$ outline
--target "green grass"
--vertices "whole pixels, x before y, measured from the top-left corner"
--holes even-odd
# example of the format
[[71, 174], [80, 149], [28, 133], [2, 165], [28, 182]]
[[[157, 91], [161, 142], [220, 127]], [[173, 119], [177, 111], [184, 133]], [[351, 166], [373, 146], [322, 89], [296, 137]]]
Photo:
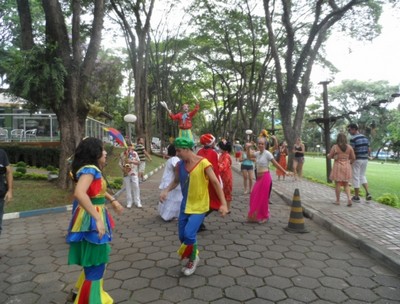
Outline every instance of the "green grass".
[[[14, 179], [14, 196], [13, 201], [5, 205], [5, 213], [16, 212], [63, 206], [68, 205], [72, 203], [72, 191], [60, 189], [53, 183], [46, 180], [18, 180]], [[122, 173], [118, 165], [119, 158], [119, 154], [123, 150], [116, 148], [112, 155], [108, 155], [107, 165], [104, 171], [107, 178], [110, 182], [117, 178], [122, 178]], [[146, 173], [150, 172], [165, 162], [167, 160], [152, 154], [152, 161], [147, 161], [145, 171]], [[43, 171], [43, 174], [47, 174], [47, 170], [35, 170], [38, 174], [38, 171]]]
[[[374, 201], [385, 193], [395, 194], [400, 198], [400, 178], [399, 180], [400, 167], [400, 163], [392, 163], [381, 161], [369, 161], [366, 176], [368, 181], [369, 191], [373, 196]], [[303, 168], [305, 177], [319, 182], [326, 183], [326, 162], [325, 158], [311, 157], [307, 157]]]

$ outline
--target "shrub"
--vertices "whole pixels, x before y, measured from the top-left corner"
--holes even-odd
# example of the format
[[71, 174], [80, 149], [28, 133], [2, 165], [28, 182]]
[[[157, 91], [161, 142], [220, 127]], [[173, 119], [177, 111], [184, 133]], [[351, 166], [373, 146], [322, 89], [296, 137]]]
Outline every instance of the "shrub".
[[46, 168], [46, 170], [52, 172], [53, 171], [57, 171], [57, 168], [51, 165], [48, 165]]
[[14, 165], [18, 168], [22, 167], [25, 168], [27, 167], [27, 164], [25, 162], [21, 161], [18, 162]]
[[396, 194], [384, 193], [384, 195], [378, 198], [377, 201], [382, 204], [394, 207], [400, 207], [400, 202], [399, 198]]
[[17, 167], [16, 170], [16, 172], [18, 172], [22, 174], [26, 174], [27, 170], [25, 167]]
[[118, 190], [122, 188], [123, 183], [123, 179], [121, 178], [117, 178], [112, 181], [109, 181], [109, 185], [108, 185], [111, 189], [116, 190]]

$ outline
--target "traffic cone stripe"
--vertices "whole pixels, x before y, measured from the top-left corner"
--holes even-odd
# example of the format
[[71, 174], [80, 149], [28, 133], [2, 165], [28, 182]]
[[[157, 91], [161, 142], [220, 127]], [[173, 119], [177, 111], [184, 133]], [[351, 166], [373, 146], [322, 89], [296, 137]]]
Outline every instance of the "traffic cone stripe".
[[303, 212], [303, 208], [301, 207], [293, 207], [293, 205], [291, 209], [293, 213], [294, 212], [301, 213]]
[[289, 222], [295, 224], [304, 224], [304, 218], [300, 219], [295, 219], [291, 218], [290, 220], [289, 218]]

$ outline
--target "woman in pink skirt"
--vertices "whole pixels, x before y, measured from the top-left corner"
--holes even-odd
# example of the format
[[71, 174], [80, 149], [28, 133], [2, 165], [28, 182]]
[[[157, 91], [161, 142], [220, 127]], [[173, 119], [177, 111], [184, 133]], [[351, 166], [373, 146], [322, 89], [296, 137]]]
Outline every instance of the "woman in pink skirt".
[[248, 222], [257, 222], [261, 224], [267, 222], [269, 218], [269, 199], [272, 186], [272, 182], [271, 175], [269, 171], [269, 163], [272, 162], [275, 167], [283, 171], [288, 176], [288, 172], [283, 168], [282, 168], [274, 158], [271, 152], [268, 151], [269, 143], [264, 137], [258, 137], [258, 151], [254, 152], [252, 156], [255, 160], [257, 172], [256, 178], [256, 182], [253, 187], [250, 197], [250, 206], [248, 214]]

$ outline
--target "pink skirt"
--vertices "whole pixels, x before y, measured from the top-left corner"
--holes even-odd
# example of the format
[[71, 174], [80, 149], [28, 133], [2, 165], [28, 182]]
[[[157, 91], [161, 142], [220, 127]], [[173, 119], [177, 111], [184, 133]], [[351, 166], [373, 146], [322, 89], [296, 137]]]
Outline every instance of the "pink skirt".
[[250, 196], [250, 206], [248, 214], [248, 220], [252, 222], [258, 222], [268, 220], [270, 215], [269, 212], [269, 200], [272, 183], [271, 175], [268, 170], [262, 177], [258, 179], [254, 185], [253, 189]]

